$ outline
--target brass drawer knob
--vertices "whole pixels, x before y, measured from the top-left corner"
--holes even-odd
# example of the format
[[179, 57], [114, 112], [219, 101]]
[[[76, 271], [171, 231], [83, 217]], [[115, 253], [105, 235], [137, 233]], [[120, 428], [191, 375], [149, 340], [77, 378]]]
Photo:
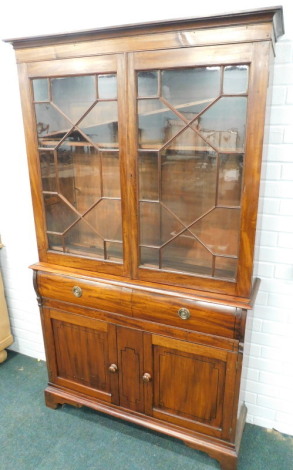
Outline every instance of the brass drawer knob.
[[114, 373], [116, 373], [118, 370], [118, 366], [115, 364], [111, 364], [109, 367], [109, 372]]
[[189, 319], [191, 314], [190, 315], [190, 311], [186, 308], [181, 308], [178, 310], [178, 314], [181, 319], [185, 320]]
[[78, 286], [74, 286], [72, 289], [72, 291], [75, 297], [81, 297], [82, 295], [82, 289]]
[[143, 382], [145, 383], [149, 383], [151, 380], [151, 375], [148, 373], [144, 373], [144, 375], [142, 377]]

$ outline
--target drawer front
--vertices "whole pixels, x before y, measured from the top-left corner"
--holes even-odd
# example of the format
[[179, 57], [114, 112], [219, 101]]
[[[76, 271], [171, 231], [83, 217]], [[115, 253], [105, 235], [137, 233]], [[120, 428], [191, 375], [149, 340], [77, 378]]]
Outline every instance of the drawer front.
[[198, 301], [190, 298], [161, 294], [150, 292], [143, 292], [138, 290], [133, 292], [132, 305], [133, 316], [140, 318], [174, 326], [186, 329], [194, 330], [212, 335], [223, 336], [229, 338], [235, 338], [235, 331], [237, 320], [237, 309], [233, 307], [205, 302]]
[[78, 278], [74, 278], [69, 276], [46, 274], [39, 272], [37, 280], [39, 294], [43, 297], [73, 303], [79, 305], [116, 313], [131, 315], [131, 289], [124, 287], [96, 281], [85, 280]]

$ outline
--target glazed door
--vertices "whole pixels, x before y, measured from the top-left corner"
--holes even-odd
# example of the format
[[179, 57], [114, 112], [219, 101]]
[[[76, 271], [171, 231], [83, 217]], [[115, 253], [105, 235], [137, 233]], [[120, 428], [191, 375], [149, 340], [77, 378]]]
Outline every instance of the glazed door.
[[111, 403], [119, 404], [118, 389], [118, 378], [115, 367], [117, 363], [116, 336], [116, 330], [114, 326], [105, 322], [58, 310], [43, 308], [43, 317], [49, 376], [49, 380], [55, 385], [93, 397]]
[[146, 373], [150, 374], [151, 380], [145, 384], [146, 412], [154, 417], [170, 423], [221, 438], [230, 439], [232, 422], [237, 354], [218, 349], [155, 335], [148, 335], [152, 353], [145, 365]]
[[[125, 215], [122, 201], [124, 184], [120, 177], [120, 170], [124, 164], [124, 145], [125, 133], [123, 120], [125, 99], [124, 92], [125, 84], [124, 63], [120, 56], [112, 55], [95, 58], [71, 59], [30, 64], [21, 72], [26, 75], [31, 92], [33, 105], [27, 108], [32, 123], [29, 153], [33, 186], [37, 191], [34, 196], [36, 223], [41, 260], [53, 263], [117, 274], [127, 273], [127, 261], [128, 257], [123, 228]], [[32, 145], [32, 140], [37, 141], [36, 147]], [[39, 177], [37, 184], [35, 177], [37, 173]]]
[[132, 97], [132, 107], [131, 122], [135, 132], [131, 153], [137, 165], [132, 169], [137, 175], [137, 200], [133, 214], [138, 214], [133, 223], [137, 228], [135, 274], [139, 279], [176, 284], [233, 294], [237, 292], [246, 295], [250, 287], [249, 279], [250, 246], [246, 241], [254, 236], [253, 227], [255, 216], [251, 216], [256, 207], [247, 203], [247, 195], [254, 192], [259, 175], [255, 172], [253, 179], [248, 173], [250, 165], [255, 169], [260, 156], [257, 152], [259, 135], [253, 132], [257, 124], [255, 109], [253, 112], [253, 96], [264, 77], [258, 77], [258, 65], [253, 61], [254, 48], [252, 44], [191, 48], [176, 50], [134, 53], [130, 65], [130, 77], [129, 93]]

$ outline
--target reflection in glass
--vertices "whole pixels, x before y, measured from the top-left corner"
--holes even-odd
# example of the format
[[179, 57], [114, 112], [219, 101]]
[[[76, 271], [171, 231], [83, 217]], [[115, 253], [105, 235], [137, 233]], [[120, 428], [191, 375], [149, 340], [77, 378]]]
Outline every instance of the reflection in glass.
[[48, 247], [50, 250], [59, 251], [63, 252], [63, 237], [60, 235], [47, 234], [48, 242]]
[[78, 219], [77, 215], [65, 202], [60, 199], [58, 195], [52, 194], [45, 194], [44, 197], [45, 209], [47, 230], [51, 232], [63, 233], [72, 224]]
[[75, 131], [64, 141], [57, 151], [59, 184], [60, 192], [71, 204], [75, 206], [79, 213], [81, 214], [90, 208], [101, 196], [100, 165], [100, 158], [97, 150], [90, 144], [76, 131]]
[[142, 99], [138, 101], [138, 116], [139, 148], [158, 149], [182, 129], [186, 124], [158, 99], [152, 99], [142, 100]]
[[122, 241], [121, 216], [121, 201], [114, 199], [103, 199], [92, 209], [83, 217], [103, 239], [106, 240]]
[[224, 97], [219, 100], [198, 118], [198, 128], [205, 139], [222, 152], [226, 150], [233, 151], [244, 149], [245, 137], [246, 113], [247, 97]]
[[104, 151], [100, 153], [102, 161], [102, 169], [103, 191], [103, 197], [117, 197], [119, 198], [121, 194], [120, 189], [120, 165], [118, 152], [108, 152]]
[[96, 91], [95, 76], [74, 76], [70, 77], [66, 77], [51, 79], [51, 86], [52, 100], [65, 114], [74, 123], [76, 123], [93, 103], [96, 98]]
[[79, 126], [84, 133], [88, 136], [91, 141], [95, 143], [101, 148], [118, 148], [118, 122], [117, 101], [109, 102], [98, 102], [79, 124]]
[[86, 256], [94, 256], [98, 258], [104, 258], [103, 240], [97, 234], [85, 221], [81, 219], [69, 230], [66, 233], [64, 237], [65, 247], [65, 252], [74, 254], [78, 254]]
[[122, 260], [123, 258], [123, 247], [122, 243], [114, 242], [110, 241], [112, 242], [105, 242], [106, 248], [106, 259], [111, 260], [109, 261], [114, 261], [118, 262]]
[[39, 144], [42, 147], [49, 147], [54, 148], [60, 141], [66, 133], [70, 130], [72, 126], [70, 122], [49, 103], [42, 103], [40, 104], [35, 104], [36, 119]]
[[162, 90], [162, 96], [179, 111], [184, 114], [187, 119], [191, 120], [217, 97], [220, 93], [220, 82], [221, 78], [220, 67], [201, 67], [197, 68], [184, 68], [169, 70], [165, 70], [161, 72]]
[[98, 76], [98, 93], [99, 99], [116, 99], [117, 97], [117, 80], [116, 75], [112, 74], [104, 74]]
[[140, 220], [140, 244], [144, 245], [159, 246], [161, 245], [160, 230], [160, 203], [156, 203], [140, 202], [140, 215], [139, 213]]
[[158, 71], [142, 71], [137, 73], [138, 83], [138, 97], [145, 97], [158, 96]]
[[224, 73], [223, 94], [233, 94], [246, 93], [248, 85], [248, 65], [234, 65], [232, 66], [226, 66], [224, 69]]
[[46, 78], [44, 79], [36, 79], [32, 80], [33, 84], [34, 101], [39, 101], [37, 102], [44, 101], [49, 101], [49, 92], [48, 79]]
[[238, 250], [240, 227], [240, 210], [236, 209], [216, 208], [209, 213], [190, 227], [190, 231], [199, 238], [201, 242], [211, 250], [214, 254], [225, 255], [237, 255]]
[[140, 202], [140, 244], [143, 245], [156, 246], [158, 247], [170, 240], [177, 234], [184, 229], [184, 225], [180, 223], [180, 221], [160, 204], [159, 203], [145, 202]]
[[145, 266], [143, 267], [159, 268], [159, 249], [146, 247], [141, 247], [140, 250], [140, 265]]
[[186, 231], [160, 250], [162, 251], [162, 269], [166, 269], [210, 276], [212, 273], [212, 255], [198, 242], [194, 238], [188, 231]]
[[42, 183], [42, 187], [44, 191], [53, 191], [51, 192], [57, 191], [56, 171], [54, 159], [54, 153], [46, 151], [41, 151], [39, 155], [40, 160], [40, 164]]
[[162, 200], [167, 207], [186, 225], [190, 224], [214, 206], [216, 195], [217, 161], [215, 152], [211, 151], [181, 150], [173, 150], [171, 146], [171, 149], [166, 148], [162, 155]]
[[139, 199], [154, 200], [158, 200], [158, 183], [158, 154], [155, 152], [139, 152], [138, 162], [139, 180]]
[[218, 198], [218, 205], [235, 206], [240, 206], [241, 194], [242, 179], [243, 163], [243, 154], [220, 154], [219, 157], [220, 161], [219, 168]]
[[237, 268], [238, 260], [234, 258], [220, 257], [216, 257], [215, 260], [215, 274], [214, 272], [215, 277], [227, 279], [235, 279], [236, 277]]

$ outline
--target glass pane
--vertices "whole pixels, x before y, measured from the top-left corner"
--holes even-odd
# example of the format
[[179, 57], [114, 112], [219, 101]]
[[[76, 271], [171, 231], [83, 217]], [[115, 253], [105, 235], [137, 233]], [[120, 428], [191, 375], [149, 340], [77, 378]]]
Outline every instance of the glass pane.
[[218, 200], [218, 205], [236, 206], [240, 206], [242, 181], [243, 161], [244, 155], [240, 154], [236, 155], [230, 154], [220, 154], [219, 157], [220, 161], [219, 170]]
[[88, 136], [91, 141], [95, 143], [101, 148], [118, 148], [118, 122], [117, 101], [111, 102], [98, 102], [79, 124], [79, 128]]
[[240, 210], [236, 209], [216, 208], [193, 225], [189, 230], [198, 237], [202, 243], [210, 249], [214, 254], [225, 255], [237, 255], [238, 251], [240, 227]]
[[139, 152], [138, 162], [139, 178], [139, 199], [158, 200], [158, 183], [159, 185], [158, 176], [158, 153], [154, 152], [149, 153]]
[[117, 152], [107, 152], [103, 151], [105, 152], [101, 152], [102, 164], [103, 191], [103, 196], [108, 197], [120, 197], [120, 167], [119, 156]]
[[49, 101], [49, 88], [48, 79], [35, 79], [31, 82], [33, 82], [33, 86], [34, 98], [35, 101]]
[[214, 105], [201, 115], [198, 121], [198, 128], [205, 139], [218, 149], [223, 152], [226, 150], [232, 151], [244, 149], [245, 137], [246, 113], [247, 97], [225, 97], [216, 102]]
[[215, 99], [220, 95], [220, 80], [221, 78], [220, 67], [201, 67], [199, 68], [191, 68], [168, 70], [162, 71], [161, 75], [162, 87], [162, 96], [179, 111], [184, 114], [187, 119], [192, 119]]
[[137, 73], [138, 81], [138, 95], [139, 97], [143, 97], [158, 96], [159, 92], [158, 87], [158, 71], [142, 71]]
[[117, 80], [116, 75], [112, 74], [106, 74], [102, 75], [98, 75], [98, 93], [99, 99], [116, 99], [117, 97]]
[[36, 119], [39, 144], [42, 147], [49, 147], [54, 148], [71, 128], [72, 126], [70, 122], [49, 103], [43, 103], [41, 104], [35, 104]]
[[103, 240], [85, 221], [81, 219], [67, 232], [64, 238], [65, 242], [65, 252], [69, 253], [76, 254], [98, 258], [104, 259], [104, 245]]
[[51, 79], [51, 86], [52, 100], [65, 114], [73, 123], [76, 123], [93, 103], [96, 98], [96, 89], [95, 76], [75, 76], [71, 77], [66, 77]]
[[78, 218], [77, 214], [63, 201], [56, 195], [49, 195], [44, 195], [45, 210], [46, 218], [47, 230], [51, 232], [63, 233], [67, 229], [75, 222]]
[[215, 206], [216, 192], [217, 164], [216, 153], [212, 151], [178, 150], [166, 149], [162, 155], [162, 201], [180, 220], [183, 224], [188, 225]]
[[40, 165], [43, 191], [49, 191], [56, 192], [57, 188], [56, 171], [54, 159], [54, 152], [46, 152], [42, 151], [39, 155], [40, 161]]
[[47, 235], [48, 239], [48, 246], [50, 250], [59, 251], [63, 252], [63, 236], [49, 234]]
[[180, 223], [176, 217], [158, 203], [140, 202], [140, 242], [142, 245], [159, 246], [171, 239], [178, 233], [184, 229], [184, 226]]
[[103, 199], [92, 209], [83, 217], [104, 240], [109, 240], [122, 241], [121, 216], [121, 201], [113, 199]]
[[138, 128], [139, 148], [158, 149], [181, 130], [186, 124], [158, 99], [138, 100]]
[[246, 93], [248, 85], [248, 65], [235, 65], [233, 66], [228, 66], [224, 68], [224, 78], [223, 91], [225, 94], [229, 94]]
[[140, 215], [139, 213], [140, 220], [140, 243], [144, 245], [159, 246], [161, 245], [160, 228], [160, 203], [154, 203], [140, 202]]
[[100, 158], [97, 150], [80, 136], [78, 132], [74, 132], [66, 139], [58, 149], [57, 153], [58, 161], [58, 172], [60, 192], [81, 214], [87, 210], [96, 202], [100, 199], [101, 195], [100, 168]]
[[162, 254], [162, 268], [168, 270], [173, 270], [210, 276], [212, 273], [212, 260], [213, 256], [198, 242], [194, 238], [188, 231], [186, 231], [171, 242], [161, 250]]
[[113, 241], [109, 242], [105, 242], [106, 246], [106, 259], [113, 261], [120, 262], [122, 259], [123, 261], [123, 247], [122, 243], [112, 242]]
[[142, 247], [141, 246], [140, 253], [140, 265], [147, 267], [158, 268], [159, 266], [159, 249], [154, 248]]
[[214, 272], [215, 277], [217, 277], [227, 279], [231, 279], [231, 280], [236, 278], [236, 275], [238, 260], [234, 258], [219, 257], [215, 257], [215, 274]]

